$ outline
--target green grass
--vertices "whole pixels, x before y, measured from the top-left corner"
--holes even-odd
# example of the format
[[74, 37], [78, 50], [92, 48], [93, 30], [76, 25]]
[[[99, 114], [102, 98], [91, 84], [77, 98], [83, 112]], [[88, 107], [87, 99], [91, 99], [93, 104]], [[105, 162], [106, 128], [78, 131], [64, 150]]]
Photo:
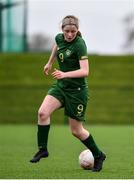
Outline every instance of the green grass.
[[95, 137], [96, 141], [101, 148], [106, 152], [107, 158], [103, 170], [99, 173], [94, 173], [90, 171], [84, 170], [81, 169], [78, 163], [78, 158], [79, 154], [85, 147], [76, 139], [70, 134], [69, 126], [64, 126], [52, 125], [49, 138], [49, 146], [50, 156], [46, 159], [42, 159], [39, 163], [35, 164], [29, 163], [29, 160], [33, 155], [36, 151], [36, 126], [28, 125], [1, 125], [0, 128], [0, 178], [3, 179], [57, 179], [61, 178], [62, 179], [101, 179], [129, 179], [134, 178], [134, 154], [133, 156], [134, 148], [134, 126], [90, 126], [92, 127], [86, 126], [87, 129], [91, 131], [92, 135]]
[[[88, 78], [88, 82], [90, 91], [90, 96], [89, 105], [87, 109], [87, 122], [92, 123], [121, 124], [134, 123], [134, 103], [133, 99], [134, 95], [134, 56], [95, 56], [89, 55], [90, 69], [90, 74]], [[49, 54], [1, 54], [0, 57], [0, 115], [0, 123], [33, 123], [37, 117], [37, 112], [40, 105], [49, 88], [53, 83], [54, 81], [51, 76], [47, 77], [43, 75], [43, 65], [48, 61]], [[54, 123], [62, 123], [64, 119], [58, 118], [63, 116], [63, 112], [62, 109], [59, 113], [56, 112], [53, 117]]]

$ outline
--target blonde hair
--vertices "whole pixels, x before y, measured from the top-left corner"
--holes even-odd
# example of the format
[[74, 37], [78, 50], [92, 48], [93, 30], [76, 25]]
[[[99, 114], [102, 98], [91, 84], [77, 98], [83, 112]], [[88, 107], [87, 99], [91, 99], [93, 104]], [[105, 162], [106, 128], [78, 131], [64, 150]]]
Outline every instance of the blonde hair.
[[[62, 29], [67, 25], [72, 25], [76, 26], [77, 29], [79, 29], [79, 22], [78, 18], [73, 15], [68, 15], [64, 17], [62, 21], [62, 27], [61, 25]], [[81, 33], [79, 30], [77, 33], [78, 36], [82, 37]]]

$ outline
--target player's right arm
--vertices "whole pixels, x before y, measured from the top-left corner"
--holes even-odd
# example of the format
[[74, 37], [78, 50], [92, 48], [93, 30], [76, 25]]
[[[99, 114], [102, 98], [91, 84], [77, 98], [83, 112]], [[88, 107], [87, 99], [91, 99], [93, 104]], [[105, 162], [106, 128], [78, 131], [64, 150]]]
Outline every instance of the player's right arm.
[[47, 63], [44, 67], [44, 72], [47, 76], [52, 67], [54, 61], [56, 57], [57, 47], [57, 45], [55, 44], [52, 49], [52, 51], [49, 59]]

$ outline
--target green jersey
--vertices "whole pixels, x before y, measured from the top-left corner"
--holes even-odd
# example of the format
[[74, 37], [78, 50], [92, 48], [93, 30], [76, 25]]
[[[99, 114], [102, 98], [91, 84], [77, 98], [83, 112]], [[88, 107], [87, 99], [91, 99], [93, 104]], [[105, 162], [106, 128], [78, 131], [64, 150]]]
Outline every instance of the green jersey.
[[[55, 37], [55, 38], [58, 49], [57, 50], [57, 58], [59, 65], [60, 70], [64, 72], [73, 71], [80, 69], [80, 67], [79, 60], [83, 60], [88, 58], [87, 53], [87, 49], [86, 45], [84, 41], [80, 36], [76, 36], [76, 37], [72, 42], [68, 42], [64, 40], [64, 35], [61, 33]], [[66, 78], [58, 80], [58, 85], [62, 88], [67, 89], [71, 89], [85, 87], [87, 86], [86, 78], [84, 77], [80, 77], [82, 78]]]

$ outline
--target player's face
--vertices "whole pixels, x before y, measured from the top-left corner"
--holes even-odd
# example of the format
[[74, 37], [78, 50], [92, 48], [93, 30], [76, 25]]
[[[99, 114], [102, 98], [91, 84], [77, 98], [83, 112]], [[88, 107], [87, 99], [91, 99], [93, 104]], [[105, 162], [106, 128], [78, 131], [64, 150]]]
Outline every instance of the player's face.
[[64, 36], [65, 40], [68, 42], [70, 42], [74, 40], [77, 34], [78, 30], [75, 25], [67, 25], [62, 29]]

